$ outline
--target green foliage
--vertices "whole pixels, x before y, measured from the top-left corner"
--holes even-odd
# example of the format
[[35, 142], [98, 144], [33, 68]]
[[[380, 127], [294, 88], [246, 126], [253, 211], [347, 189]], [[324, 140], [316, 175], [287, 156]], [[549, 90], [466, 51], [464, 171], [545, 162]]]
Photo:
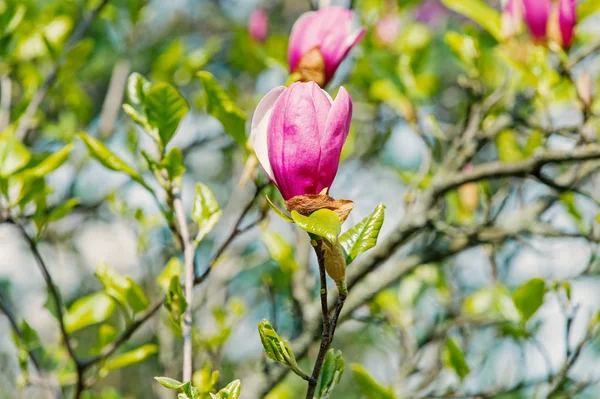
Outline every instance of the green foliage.
[[73, 303], [64, 316], [64, 321], [67, 332], [71, 333], [86, 327], [104, 322], [111, 316], [115, 309], [116, 305], [113, 299], [103, 292], [98, 292], [79, 299]]
[[214, 228], [221, 216], [222, 212], [216, 199], [209, 187], [199, 182], [196, 187], [196, 191], [192, 213], [192, 219], [198, 224], [198, 232], [195, 239], [196, 243], [198, 243]]
[[157, 353], [159, 349], [157, 345], [153, 344], [147, 344], [122, 354], [115, 356], [111, 358], [105, 363], [104, 368], [105, 370], [110, 371], [121, 368], [128, 367], [135, 364], [139, 363], [145, 360], [149, 357]]
[[215, 394], [211, 394], [211, 399], [238, 399], [240, 395], [241, 389], [241, 384], [240, 380], [234, 380], [225, 387]]
[[207, 112], [221, 122], [226, 133], [230, 135], [242, 148], [246, 148], [247, 138], [245, 132], [246, 115], [241, 110], [218, 83], [212, 74], [204, 71], [197, 73], [202, 83], [204, 88], [206, 99]]
[[271, 256], [280, 266], [283, 272], [290, 274], [296, 271], [298, 268], [294, 255], [294, 249], [289, 243], [285, 241], [281, 235], [268, 230], [267, 230], [262, 233], [263, 240]]
[[374, 380], [362, 366], [358, 364], [351, 364], [351, 368], [354, 374], [354, 378], [357, 385], [361, 392], [369, 399], [396, 399], [396, 398], [391, 390], [382, 386]]
[[336, 242], [341, 229], [341, 223], [336, 213], [327, 209], [320, 209], [307, 216], [302, 215], [295, 211], [291, 211], [293, 222], [303, 230], [309, 233], [326, 239], [332, 243]]
[[[183, 383], [179, 381], [166, 377], [155, 377], [155, 380], [161, 384], [165, 388], [178, 391], [180, 393], [179, 398], [186, 399], [200, 399], [201, 391], [196, 387], [192, 386], [190, 382]], [[241, 391], [241, 384], [240, 380], [234, 380], [225, 387], [215, 394], [209, 393], [211, 399], [238, 399]]]
[[175, 133], [181, 121], [189, 110], [189, 105], [183, 96], [170, 84], [161, 82], [156, 84], [145, 94], [144, 101], [144, 108], [149, 125], [153, 128], [159, 138], [164, 149]]
[[170, 313], [172, 322], [172, 327], [174, 328], [174, 332], [180, 337], [182, 332], [181, 330], [182, 316], [188, 305], [184, 295], [179, 275], [176, 275], [171, 277], [169, 285], [169, 289], [166, 295], [165, 302], [165, 307]]
[[331, 395], [335, 387], [339, 384], [344, 370], [345, 364], [341, 351], [336, 351], [332, 348], [327, 351], [323, 364], [317, 385], [315, 399], [328, 399]]
[[523, 322], [527, 322], [542, 305], [546, 289], [544, 280], [540, 278], [533, 278], [518, 288], [513, 294], [512, 298], [516, 307], [522, 316]]
[[339, 238], [340, 243], [347, 255], [345, 263], [349, 264], [361, 253], [367, 251], [375, 246], [384, 221], [384, 214], [385, 206], [379, 203], [373, 212], [356, 225], [342, 234]]
[[470, 369], [465, 359], [465, 356], [463, 351], [456, 343], [452, 338], [448, 338], [445, 345], [444, 352], [444, 359], [446, 366], [452, 369], [458, 376], [462, 380], [470, 373]]
[[292, 350], [287, 342], [280, 337], [267, 320], [263, 320], [258, 325], [259, 335], [266, 354], [269, 359], [279, 362], [288, 367], [298, 375], [304, 378], [307, 375], [299, 368]]
[[276, 206], [268, 196], [265, 196], [267, 203], [272, 210], [280, 217], [285, 220], [289, 222], [293, 222], [293, 219], [290, 217]]
[[580, 22], [589, 17], [596, 14], [596, 13], [600, 12], [600, 3], [596, 1], [592, 0], [586, 0], [577, 4], [577, 8], [576, 12], [578, 21]]
[[101, 263], [96, 270], [95, 274], [104, 287], [105, 293], [117, 302], [126, 312], [130, 312], [134, 315], [148, 308], [149, 302], [141, 287], [130, 278], [119, 275], [119, 274], [104, 263]]
[[9, 132], [0, 134], [0, 177], [8, 177], [25, 167], [31, 158], [31, 154], [27, 148]]
[[56, 170], [67, 161], [71, 150], [74, 145], [70, 144], [65, 146], [60, 150], [48, 156], [34, 166], [25, 169], [22, 173], [23, 177], [28, 178], [42, 178], [48, 174]]
[[486, 4], [483, 0], [442, 0], [442, 3], [447, 7], [456, 12], [469, 18], [476, 22], [489, 33], [498, 41], [502, 40], [501, 20], [499, 12]]

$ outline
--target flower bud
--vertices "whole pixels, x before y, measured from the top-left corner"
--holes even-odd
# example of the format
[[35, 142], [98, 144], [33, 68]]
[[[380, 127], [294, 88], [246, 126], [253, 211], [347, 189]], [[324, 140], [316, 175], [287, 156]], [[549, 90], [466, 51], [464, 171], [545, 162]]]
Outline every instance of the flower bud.
[[565, 49], [570, 47], [573, 41], [575, 28], [577, 20], [576, 17], [576, 7], [575, 0], [559, 0], [557, 5], [558, 9], [558, 22], [562, 40], [559, 44]]
[[340, 281], [345, 279], [346, 271], [346, 259], [339, 241], [337, 241], [333, 244], [326, 240], [322, 240], [322, 249], [324, 257], [325, 269], [328, 275], [335, 281]]
[[258, 159], [265, 172], [278, 188], [285, 200], [302, 195], [326, 194], [337, 173], [341, 151], [349, 131], [352, 114], [352, 100], [345, 88], [341, 87], [335, 101], [314, 82], [297, 82], [288, 87], [278, 87], [270, 91], [260, 102], [253, 117], [251, 129], [251, 140]]
[[534, 40], [539, 43], [545, 41], [550, 13], [552, 8], [552, 0], [523, 0], [524, 12], [524, 17], [530, 33]]
[[268, 15], [264, 9], [258, 9], [253, 11], [249, 18], [248, 27], [248, 31], [251, 37], [256, 41], [262, 43], [265, 39], [267, 35], [268, 29]]
[[342, 7], [333, 6], [304, 14], [295, 23], [291, 33], [288, 50], [288, 61], [290, 72], [299, 74], [301, 81], [313, 81], [323, 87], [332, 79], [338, 67], [351, 49], [365, 35], [365, 28], [352, 32], [352, 25], [353, 13]]
[[501, 16], [502, 28], [502, 34], [504, 38], [509, 38], [514, 36], [520, 33], [522, 27], [523, 13], [523, 7], [522, 0], [508, 0], [504, 8]]

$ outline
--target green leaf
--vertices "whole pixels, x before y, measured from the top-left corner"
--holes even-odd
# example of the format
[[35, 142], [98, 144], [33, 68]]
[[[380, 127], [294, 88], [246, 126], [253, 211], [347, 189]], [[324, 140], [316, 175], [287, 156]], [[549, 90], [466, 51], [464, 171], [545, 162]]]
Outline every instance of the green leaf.
[[443, 4], [450, 9], [473, 20], [494, 37], [498, 41], [502, 40], [501, 18], [499, 12], [486, 4], [480, 0], [442, 0]]
[[327, 209], [320, 209], [307, 216], [302, 215], [294, 210], [291, 213], [295, 224], [305, 231], [312, 234], [325, 238], [332, 243], [336, 242], [341, 229], [341, 223], [336, 213]]
[[183, 163], [183, 156], [181, 150], [177, 147], [173, 147], [169, 152], [163, 160], [162, 165], [166, 170], [171, 181], [178, 179], [185, 171], [185, 167]]
[[476, 66], [475, 62], [479, 55], [478, 44], [474, 39], [474, 38], [468, 35], [462, 35], [454, 31], [450, 31], [445, 34], [444, 39], [447, 44], [460, 61], [464, 63], [468, 67], [472, 68]]
[[574, 219], [577, 224], [578, 229], [583, 232], [587, 231], [584, 221], [583, 216], [579, 210], [576, 203], [575, 198], [575, 194], [571, 191], [567, 191], [560, 194], [559, 197], [560, 200], [565, 207], [567, 211]]
[[293, 222], [293, 219], [291, 218], [278, 208], [267, 195], [265, 198], [270, 208], [279, 216], [285, 220], [289, 222]]
[[115, 302], [107, 295], [103, 292], [99, 292], [79, 299], [75, 301], [65, 314], [64, 319], [65, 327], [68, 333], [72, 333], [88, 326], [104, 322], [112, 315], [116, 307]]
[[77, 198], [71, 198], [59, 205], [50, 212], [48, 216], [48, 222], [56, 221], [61, 219], [70, 213], [74, 208], [80, 204], [80, 200]]
[[462, 350], [456, 343], [452, 338], [447, 338], [444, 353], [444, 360], [447, 366], [448, 367], [455, 371], [455, 372], [462, 381], [465, 376], [469, 374], [470, 369], [467, 363], [466, 364], [465, 356]]
[[385, 206], [379, 203], [372, 213], [352, 228], [343, 233], [339, 238], [340, 243], [346, 254], [347, 254], [346, 263], [349, 264], [361, 253], [366, 251], [372, 248], [376, 245], [379, 233], [382, 227], [384, 220], [384, 214]]
[[218, 203], [213, 193], [208, 186], [201, 183], [198, 183], [196, 187], [196, 191], [192, 213], [192, 218], [198, 225], [198, 232], [195, 240], [197, 244], [211, 231], [218, 221], [222, 213]]
[[154, 379], [158, 382], [164, 387], [170, 389], [176, 390], [181, 388], [181, 387], [185, 384], [181, 382], [171, 378], [165, 377], [154, 377]]
[[246, 148], [247, 139], [245, 129], [246, 117], [244, 113], [235, 103], [217, 82], [213, 75], [208, 72], [202, 71], [197, 74], [202, 82], [206, 96], [207, 112], [221, 122], [224, 128], [225, 132], [229, 134], [241, 147]]
[[272, 360], [279, 362], [288, 367], [298, 375], [304, 378], [306, 375], [300, 368], [297, 363], [294, 355], [288, 343], [280, 337], [267, 320], [263, 320], [258, 325], [258, 329], [261, 341], [265, 350], [267, 357]]
[[175, 133], [181, 121], [189, 110], [189, 105], [185, 99], [176, 88], [167, 83], [162, 82], [154, 85], [146, 94], [144, 102], [144, 106], [148, 122], [157, 132], [163, 146], [166, 146]]
[[165, 307], [170, 313], [173, 323], [176, 335], [181, 336], [181, 317], [187, 308], [188, 305], [183, 292], [179, 276], [173, 276], [170, 281], [169, 290], [166, 295], [165, 303]]
[[160, 274], [157, 278], [157, 283], [165, 293], [169, 292], [171, 281], [173, 277], [177, 277], [179, 279], [183, 271], [183, 266], [180, 260], [176, 257], [172, 257], [167, 263]]
[[358, 364], [351, 364], [351, 368], [354, 374], [356, 384], [358, 385], [359, 389], [367, 398], [372, 399], [395, 399], [393, 392], [389, 389], [382, 386], [374, 380], [362, 366]]
[[319, 378], [316, 390], [316, 399], [328, 399], [331, 395], [335, 387], [339, 384], [345, 367], [345, 362], [340, 351], [336, 352], [332, 347], [326, 354]]
[[9, 177], [14, 173], [18, 171], [28, 164], [31, 158], [31, 155], [28, 149], [17, 139], [11, 134], [9, 132], [0, 134], [0, 177]]
[[523, 160], [523, 154], [519, 145], [517, 139], [515, 132], [511, 130], [504, 130], [496, 136], [495, 140], [499, 159], [503, 162], [517, 162]]
[[529, 157], [533, 155], [536, 149], [542, 146], [544, 138], [542, 133], [536, 130], [532, 132], [529, 136], [525, 145], [523, 149], [523, 153], [525, 157]]
[[108, 324], [101, 324], [98, 329], [97, 334], [96, 343], [92, 351], [94, 354], [98, 354], [117, 337], [117, 330], [112, 325]]
[[271, 256], [280, 266], [285, 273], [293, 273], [298, 269], [298, 265], [295, 260], [293, 247], [284, 240], [282, 236], [269, 230], [265, 230], [262, 235], [264, 242]]
[[144, 181], [141, 175], [124, 161], [111, 151], [100, 141], [84, 133], [79, 133], [78, 135], [84, 142], [91, 156], [100, 162], [105, 167], [111, 170], [125, 173], [130, 176], [134, 180], [149, 190], [152, 191]]
[[71, 150], [73, 146], [72, 144], [68, 144], [58, 151], [50, 155], [36, 165], [21, 172], [24, 177], [29, 178], [41, 178], [52, 172], [57, 169], [68, 160], [69, 155]]
[[235, 380], [230, 383], [224, 388], [219, 391], [216, 395], [211, 395], [212, 398], [217, 399], [238, 399], [240, 395], [241, 387], [241, 380]]
[[141, 106], [144, 102], [145, 97], [147, 93], [151, 87], [151, 83], [142, 75], [134, 71], [129, 77], [127, 81], [127, 99], [129, 103], [135, 106]]
[[213, 391], [215, 386], [218, 381], [220, 372], [217, 370], [212, 370], [209, 362], [206, 362], [202, 368], [194, 372], [192, 379], [193, 385], [199, 389], [201, 393], [207, 393]]
[[95, 275], [103, 285], [106, 293], [127, 309], [131, 309], [134, 315], [148, 308], [149, 302], [141, 287], [130, 278], [126, 277], [120, 275], [103, 262], [101, 262], [96, 270]]
[[512, 297], [514, 304], [522, 316], [524, 322], [528, 321], [538, 309], [542, 306], [546, 289], [544, 280], [540, 278], [533, 278], [518, 288], [514, 293]]
[[578, 21], [580, 22], [585, 19], [595, 14], [600, 11], [600, 3], [596, 0], [587, 0], [578, 4], [576, 12]]
[[158, 346], [154, 344], [147, 344], [138, 348], [116, 356], [108, 360], [104, 366], [105, 369], [109, 371], [126, 367], [139, 363], [143, 361], [154, 354], [158, 353]]

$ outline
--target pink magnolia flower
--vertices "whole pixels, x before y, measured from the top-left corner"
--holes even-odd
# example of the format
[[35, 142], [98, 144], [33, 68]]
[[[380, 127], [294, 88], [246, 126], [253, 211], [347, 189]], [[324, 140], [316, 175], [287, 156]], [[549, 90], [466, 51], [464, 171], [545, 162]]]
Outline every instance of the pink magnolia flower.
[[576, 7], [575, 0], [559, 0], [558, 5], [558, 22], [561, 34], [562, 43], [560, 43], [564, 48], [568, 48], [572, 44], [574, 36], [574, 32], [577, 20], [576, 17]]
[[332, 78], [340, 64], [352, 48], [365, 35], [365, 29], [361, 28], [353, 32], [352, 27], [353, 12], [342, 7], [332, 6], [313, 12], [306, 13], [297, 20], [293, 27], [290, 38], [288, 52], [288, 61], [290, 72], [299, 72], [302, 81], [314, 81], [323, 88]]
[[523, 14], [523, 7], [522, 0], [508, 0], [503, 10], [501, 17], [502, 27], [502, 31], [503, 37], [508, 38], [514, 36], [520, 32], [522, 26]]
[[546, 36], [548, 23], [552, 7], [552, 0], [523, 0], [524, 12], [525, 20], [529, 28], [530, 33], [537, 42], [545, 40]]
[[375, 27], [375, 32], [377, 37], [382, 44], [386, 45], [390, 45], [394, 43], [398, 36], [400, 32], [400, 20], [396, 15], [388, 14], [382, 18], [378, 21]]
[[335, 101], [314, 82], [296, 82], [287, 88], [282, 86], [273, 89], [261, 100], [252, 119], [251, 138], [256, 155], [265, 172], [279, 189], [285, 200], [300, 195], [319, 194], [330, 187], [337, 173], [341, 151], [349, 131], [352, 114], [352, 100], [345, 88], [341, 87]]
[[267, 35], [268, 29], [268, 15], [264, 9], [257, 9], [253, 11], [249, 18], [248, 26], [248, 30], [251, 37], [258, 42], [264, 42]]

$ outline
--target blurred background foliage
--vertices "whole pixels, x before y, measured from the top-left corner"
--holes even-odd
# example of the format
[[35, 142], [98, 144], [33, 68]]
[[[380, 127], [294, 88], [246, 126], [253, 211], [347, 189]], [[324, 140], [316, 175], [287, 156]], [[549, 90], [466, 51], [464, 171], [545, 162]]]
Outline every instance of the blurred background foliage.
[[[176, 246], [149, 190], [136, 183], [137, 170], [145, 181], [152, 175], [141, 151], [154, 152], [152, 142], [121, 108], [123, 102], [136, 106], [125, 85], [133, 71], [154, 82], [169, 82], [181, 92], [191, 106], [168, 148], [180, 147], [184, 161], [183, 202], [190, 215], [197, 181], [211, 188], [224, 213], [219, 223], [200, 245], [196, 254], [197, 276], [213, 265], [215, 271], [197, 290], [194, 321], [194, 385], [209, 393], [240, 377], [243, 398], [262, 397], [258, 375], [270, 373], [255, 325], [267, 317], [281, 336], [294, 340], [302, 333], [303, 306], [317, 296], [314, 260], [304, 236], [272, 214], [262, 195], [242, 214], [256, 190], [246, 177], [251, 158], [242, 138], [214, 117], [210, 107], [211, 74], [240, 111], [226, 120], [244, 124], [265, 92], [287, 82], [287, 40], [294, 21], [312, 6], [309, 0], [110, 0], [82, 33], [77, 31], [102, 2], [98, 0], [0, 0], [0, 90], [11, 111], [0, 118], [0, 176], [3, 216], [29, 222], [67, 308], [65, 323], [79, 354], [96, 356], [168, 289], [169, 275], [180, 268]], [[352, 7], [368, 34], [345, 61], [328, 89], [333, 95], [342, 83], [355, 101], [353, 124], [332, 194], [355, 200], [356, 206], [346, 225], [358, 223], [380, 202], [387, 206], [382, 238], [386, 238], [405, 215], [415, 190], [427, 188], [434, 175], [448, 166], [448, 156], [476, 102], [502, 89], [503, 99], [489, 108], [481, 123], [482, 129], [505, 126], [478, 148], [469, 161], [475, 165], [497, 160], [508, 164], [531, 159], [539, 148], [566, 150], [597, 141], [600, 118], [598, 49], [600, 6], [596, 0], [579, 1], [576, 39], [570, 51], [533, 45], [526, 33], [505, 41], [500, 25], [500, 1], [454, 0], [359, 0], [333, 3]], [[593, 333], [600, 304], [597, 250], [597, 175], [588, 172], [583, 194], [563, 188], [558, 199], [546, 208], [541, 219], [560, 233], [537, 230], [489, 240], [460, 252], [421, 264], [395, 279], [355, 309], [340, 329], [333, 346], [343, 352], [347, 370], [332, 398], [377, 398], [475, 397], [467, 392], [487, 393], [477, 397], [531, 398], [540, 384], [558, 384], [557, 397], [598, 397], [598, 341]], [[8, 318], [0, 317], [0, 397], [49, 397], [57, 380], [69, 398], [77, 379], [75, 367], [61, 341], [54, 305], [28, 245], [13, 224], [0, 224], [0, 296], [5, 313], [10, 308], [22, 334], [14, 337]], [[89, 374], [91, 387], [81, 396], [88, 399], [173, 397], [152, 379], [155, 375], [180, 376], [181, 344], [168, 311], [162, 310]], [[425, 245], [429, 252], [442, 254], [466, 233], [544, 198], [558, 187], [526, 179], [482, 180], [445, 193], [434, 220], [416, 241], [386, 255], [388, 263], [400, 262], [415, 247]], [[84, 130], [135, 169], [133, 174], [109, 171], [93, 159], [77, 134]], [[249, 13], [262, 6], [269, 14], [269, 33], [264, 43], [255, 42], [246, 31]], [[265, 396], [271, 399], [303, 398], [306, 383], [291, 375]], [[21, 143], [12, 136], [40, 88], [47, 91]], [[390, 15], [398, 24], [391, 41], [378, 35], [377, 24]], [[584, 105], [575, 83], [587, 76], [592, 102]], [[239, 214], [252, 229], [227, 242]], [[585, 353], [560, 374], [584, 337]], [[34, 375], [27, 354], [34, 352], [45, 375]], [[214, 266], [211, 258], [224, 241], [230, 246]], [[267, 180], [261, 171], [250, 176], [260, 186]], [[553, 176], [570, 171], [566, 166], [553, 166]], [[262, 192], [281, 201], [273, 186]], [[503, 226], [507, 229], [520, 224], [510, 219]]]

